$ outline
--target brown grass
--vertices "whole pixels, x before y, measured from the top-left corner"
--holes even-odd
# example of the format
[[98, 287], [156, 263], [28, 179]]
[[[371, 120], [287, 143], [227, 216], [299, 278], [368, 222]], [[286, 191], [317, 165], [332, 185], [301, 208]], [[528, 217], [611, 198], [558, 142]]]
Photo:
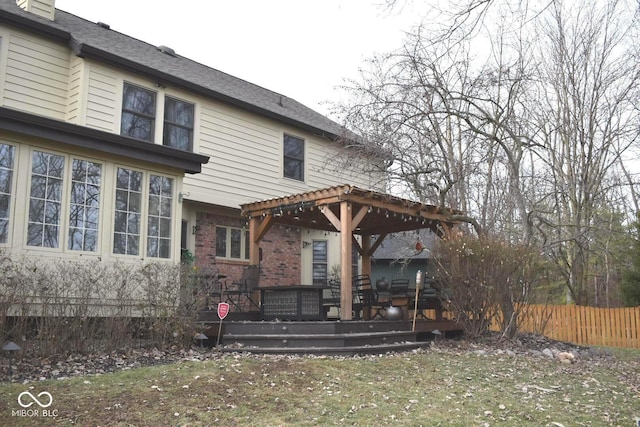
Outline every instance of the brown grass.
[[[321, 425], [485, 426], [494, 425], [569, 426], [634, 425], [635, 418], [640, 416], [640, 352], [626, 352], [619, 358], [610, 357], [597, 360], [581, 360], [572, 365], [564, 365], [553, 360], [524, 355], [510, 356], [500, 353], [478, 354], [474, 351], [435, 347], [425, 352], [349, 358], [292, 357], [280, 356], [216, 355], [203, 362], [188, 361], [103, 375], [23, 384], [0, 384], [0, 425], [23, 426], [48, 425], [115, 426], [187, 426], [232, 425], [270, 426]], [[44, 390], [52, 394], [54, 402], [48, 409], [56, 413], [57, 417], [17, 417], [11, 412], [19, 409], [17, 396], [25, 390], [36, 395]]]

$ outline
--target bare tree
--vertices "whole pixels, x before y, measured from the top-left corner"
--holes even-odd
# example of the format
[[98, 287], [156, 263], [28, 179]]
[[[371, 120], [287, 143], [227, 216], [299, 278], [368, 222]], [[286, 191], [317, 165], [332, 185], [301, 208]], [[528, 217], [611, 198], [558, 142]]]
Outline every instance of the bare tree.
[[[419, 28], [407, 41], [404, 49], [372, 61], [370, 68], [362, 73], [361, 79], [346, 88], [355, 101], [336, 110], [350, 129], [364, 137], [356, 144], [348, 146], [350, 150], [358, 149], [365, 153], [384, 156], [388, 169], [391, 189], [408, 193], [419, 200], [457, 208], [471, 213], [483, 229], [508, 230], [528, 241], [531, 235], [526, 196], [527, 192], [521, 180], [520, 168], [531, 140], [525, 130], [527, 123], [519, 118], [523, 109], [520, 99], [529, 79], [526, 73], [527, 54], [525, 50], [507, 53], [507, 40], [500, 34], [488, 42], [492, 48], [489, 57], [479, 62], [472, 52], [473, 45], [467, 41], [434, 42]], [[514, 216], [519, 227], [513, 229]]]
[[[359, 137], [345, 138], [345, 151], [377, 159], [376, 167], [388, 169], [389, 189], [423, 201], [464, 210], [477, 228], [503, 235], [507, 240], [538, 243], [555, 262], [571, 299], [584, 305], [603, 288], [608, 293], [619, 259], [621, 238], [610, 238], [612, 233], [622, 233], [624, 223], [636, 217], [638, 182], [629, 161], [631, 149], [637, 149], [640, 119], [638, 84], [640, 57], [635, 41], [640, 30], [635, 1], [583, 2], [567, 6], [560, 0], [541, 3], [535, 11], [527, 3], [502, 1], [514, 8], [496, 8], [497, 0], [471, 0], [465, 4], [468, 15], [456, 13], [448, 25], [435, 32], [424, 26], [414, 30], [401, 50], [373, 59], [358, 80], [345, 85], [352, 101], [336, 107], [335, 112]], [[336, 168], [346, 165], [331, 159]]]
[[597, 222], [598, 216], [607, 205], [612, 213], [616, 205], [609, 204], [612, 186], [621, 184], [614, 174], [622, 168], [620, 153], [627, 151], [638, 135], [638, 117], [631, 102], [636, 96], [639, 74], [638, 64], [627, 53], [633, 46], [629, 37], [637, 31], [637, 19], [628, 20], [623, 17], [633, 13], [624, 2], [612, 1], [605, 4], [588, 2], [571, 9], [556, 1], [549, 16], [540, 27], [545, 43], [540, 53], [548, 60], [540, 61], [536, 74], [540, 77], [538, 107], [530, 109], [532, 116], [537, 116], [541, 131], [540, 143], [546, 148], [538, 153], [550, 171], [553, 215], [546, 215], [546, 227], [549, 231], [547, 245], [548, 251], [560, 265], [571, 298], [578, 303], [588, 303], [587, 290], [595, 234], [604, 224]]

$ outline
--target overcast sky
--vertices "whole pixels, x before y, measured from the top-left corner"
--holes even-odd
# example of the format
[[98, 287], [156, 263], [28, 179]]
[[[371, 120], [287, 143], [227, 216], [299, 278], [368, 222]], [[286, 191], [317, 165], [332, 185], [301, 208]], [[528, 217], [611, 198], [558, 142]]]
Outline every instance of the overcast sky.
[[169, 46], [181, 55], [297, 100], [323, 113], [327, 113], [326, 101], [337, 101], [340, 93], [334, 89], [346, 78], [354, 78], [365, 60], [377, 53], [389, 52], [401, 46], [405, 32], [418, 22], [419, 15], [409, 5], [400, 11], [389, 12], [380, 6], [381, 0], [195, 0], [187, 1], [165, 0], [56, 0], [56, 7], [91, 21], [108, 23], [112, 29], [152, 44]]

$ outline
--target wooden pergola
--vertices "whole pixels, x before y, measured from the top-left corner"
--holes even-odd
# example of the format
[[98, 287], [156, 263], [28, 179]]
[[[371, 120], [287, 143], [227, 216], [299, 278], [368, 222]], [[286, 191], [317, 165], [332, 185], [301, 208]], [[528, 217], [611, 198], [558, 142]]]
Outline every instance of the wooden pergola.
[[[351, 267], [352, 247], [356, 247], [362, 259], [362, 274], [371, 274], [371, 256], [389, 233], [429, 228], [440, 236], [447, 235], [458, 222], [447, 219], [454, 215], [462, 214], [462, 212], [453, 210], [444, 211], [439, 207], [428, 205], [382, 193], [363, 189], [346, 184], [338, 186], [241, 205], [242, 215], [248, 219], [250, 235], [250, 264], [255, 265], [259, 264], [259, 248], [261, 240], [272, 226], [276, 224], [341, 233], [341, 320], [352, 320], [352, 272]], [[378, 236], [372, 245], [372, 236]], [[361, 236], [360, 241], [355, 236]]]

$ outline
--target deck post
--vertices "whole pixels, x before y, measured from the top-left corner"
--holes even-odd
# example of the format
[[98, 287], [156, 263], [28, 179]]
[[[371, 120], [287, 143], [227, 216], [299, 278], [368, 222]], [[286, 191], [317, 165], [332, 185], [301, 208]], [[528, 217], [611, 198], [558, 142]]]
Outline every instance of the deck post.
[[249, 236], [250, 240], [249, 245], [249, 257], [250, 265], [259, 265], [260, 261], [259, 256], [259, 250], [261, 238], [259, 235], [259, 231], [260, 222], [259, 218], [251, 217], [249, 221]]
[[342, 320], [352, 320], [352, 229], [352, 215], [350, 203], [343, 201], [340, 203], [341, 263], [341, 282], [340, 305], [340, 316]]
[[361, 236], [362, 242], [362, 274], [371, 276], [371, 236], [368, 234], [364, 234]]

